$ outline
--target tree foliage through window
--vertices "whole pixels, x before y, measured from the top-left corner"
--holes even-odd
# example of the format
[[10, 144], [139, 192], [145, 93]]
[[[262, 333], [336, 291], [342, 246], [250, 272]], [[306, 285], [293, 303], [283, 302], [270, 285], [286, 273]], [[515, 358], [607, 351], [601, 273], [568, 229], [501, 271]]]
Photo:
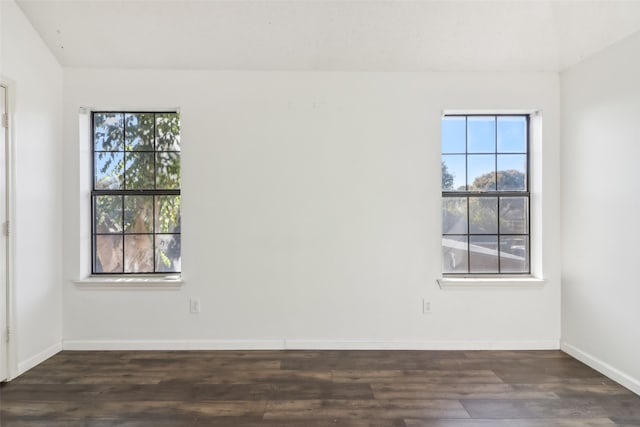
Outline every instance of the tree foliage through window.
[[176, 112], [94, 112], [93, 117], [93, 152], [94, 166], [92, 199], [93, 203], [93, 273], [142, 273], [179, 272], [181, 265], [180, 192], [180, 139], [179, 116]]

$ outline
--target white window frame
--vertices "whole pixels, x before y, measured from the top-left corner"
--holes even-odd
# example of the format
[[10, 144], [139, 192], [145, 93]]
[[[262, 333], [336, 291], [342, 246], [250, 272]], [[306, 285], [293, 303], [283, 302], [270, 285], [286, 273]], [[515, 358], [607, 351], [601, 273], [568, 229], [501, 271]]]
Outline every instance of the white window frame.
[[91, 134], [92, 130], [91, 116], [93, 111], [152, 111], [156, 112], [173, 111], [180, 113], [180, 109], [175, 107], [154, 107], [108, 106], [97, 106], [95, 107], [80, 107], [78, 117], [78, 145], [79, 161], [78, 198], [79, 206], [77, 222], [78, 223], [77, 270], [76, 279], [72, 281], [78, 289], [93, 290], [178, 290], [185, 284], [184, 275], [184, 267], [182, 273], [128, 275], [122, 274], [110, 274], [92, 275], [92, 239], [91, 195], [93, 175], [92, 162]]
[[469, 273], [462, 275], [446, 275], [442, 273], [436, 280], [441, 289], [471, 289], [494, 288], [542, 288], [548, 281], [543, 275], [542, 250], [543, 245], [542, 212], [542, 161], [543, 115], [542, 111], [534, 109], [519, 109], [503, 110], [499, 109], [487, 110], [468, 109], [470, 110], [449, 109], [442, 111], [442, 117], [449, 115], [529, 115], [529, 145], [528, 149], [529, 161], [528, 165], [529, 199], [529, 225], [530, 255], [529, 274], [484, 274], [480, 275]]

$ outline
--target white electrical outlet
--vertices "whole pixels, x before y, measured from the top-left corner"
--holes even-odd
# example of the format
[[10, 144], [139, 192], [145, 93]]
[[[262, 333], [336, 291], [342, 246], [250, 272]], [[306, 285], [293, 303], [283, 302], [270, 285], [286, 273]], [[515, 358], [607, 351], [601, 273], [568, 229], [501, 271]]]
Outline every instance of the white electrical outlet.
[[425, 299], [423, 299], [423, 314], [430, 314], [431, 312], [431, 302]]
[[199, 299], [195, 299], [194, 298], [190, 299], [190, 313], [200, 313], [201, 311], [201, 304]]

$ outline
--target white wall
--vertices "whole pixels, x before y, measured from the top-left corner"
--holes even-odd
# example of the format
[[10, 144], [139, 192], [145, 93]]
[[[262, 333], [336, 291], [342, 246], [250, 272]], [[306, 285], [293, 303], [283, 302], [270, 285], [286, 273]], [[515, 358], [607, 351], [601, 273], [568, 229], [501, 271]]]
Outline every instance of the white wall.
[[61, 247], [61, 131], [62, 69], [13, 1], [0, 1], [2, 51], [0, 78], [8, 84], [11, 98], [11, 133], [14, 167], [13, 227], [14, 254], [13, 273], [13, 333], [16, 341], [12, 343], [14, 357], [11, 375], [24, 371], [60, 350], [62, 336]]
[[[559, 161], [559, 82], [557, 74], [347, 73], [225, 72], [65, 69], [64, 99], [64, 330], [65, 348], [201, 348], [260, 347], [552, 348], [559, 346], [560, 328]], [[541, 215], [544, 222], [542, 240], [544, 259], [536, 259], [548, 281], [544, 288], [509, 289], [440, 290], [435, 281], [440, 275], [440, 114], [443, 109], [524, 109], [542, 109], [544, 116], [544, 147], [538, 147], [538, 166], [543, 169]], [[88, 202], [87, 177], [80, 166], [88, 163], [88, 144], [78, 139], [78, 114], [80, 107], [181, 107], [183, 152], [183, 287], [176, 291], [85, 289], [74, 284], [87, 257], [79, 248], [91, 229], [80, 207]], [[202, 313], [195, 315], [187, 311], [191, 297], [202, 299]], [[432, 301], [432, 314], [422, 315], [422, 298]]]
[[638, 224], [640, 208], [640, 169], [637, 164], [640, 157], [640, 55], [640, 33], [562, 73], [562, 167], [563, 261], [562, 326], [563, 348], [572, 354], [640, 393], [640, 281], [638, 274], [640, 231]]

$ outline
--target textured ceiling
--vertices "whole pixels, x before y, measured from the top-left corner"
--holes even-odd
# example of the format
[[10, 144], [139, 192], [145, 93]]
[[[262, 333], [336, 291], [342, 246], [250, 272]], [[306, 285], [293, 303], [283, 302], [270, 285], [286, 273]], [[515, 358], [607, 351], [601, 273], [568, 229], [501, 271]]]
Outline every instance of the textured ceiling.
[[240, 70], [434, 71], [559, 71], [640, 30], [640, 0], [630, 1], [503, 0], [499, 1], [391, 1], [303, 1], [237, 1], [176, 0], [172, 1], [62, 0], [17, 0], [18, 4], [62, 65], [72, 67], [173, 68]]

